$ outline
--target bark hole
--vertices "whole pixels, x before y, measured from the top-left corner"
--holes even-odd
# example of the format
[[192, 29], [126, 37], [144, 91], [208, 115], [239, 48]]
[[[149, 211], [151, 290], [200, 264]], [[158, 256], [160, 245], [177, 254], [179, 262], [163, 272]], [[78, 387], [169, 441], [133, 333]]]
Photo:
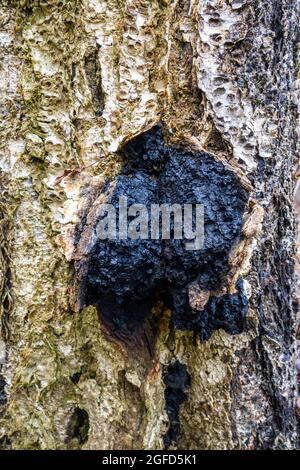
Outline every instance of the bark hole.
[[76, 407], [71, 417], [68, 425], [66, 443], [69, 444], [74, 444], [74, 441], [81, 446], [86, 442], [88, 438], [89, 428], [89, 417], [87, 412], [83, 409]]
[[225, 141], [222, 135], [218, 130], [212, 122], [212, 129], [207, 142], [206, 143], [206, 149], [210, 152], [218, 153], [223, 153], [231, 155], [232, 151], [230, 148], [229, 144]]
[[0, 374], [0, 406], [2, 406], [6, 405], [7, 401], [7, 397], [5, 389], [6, 383], [2, 374]]

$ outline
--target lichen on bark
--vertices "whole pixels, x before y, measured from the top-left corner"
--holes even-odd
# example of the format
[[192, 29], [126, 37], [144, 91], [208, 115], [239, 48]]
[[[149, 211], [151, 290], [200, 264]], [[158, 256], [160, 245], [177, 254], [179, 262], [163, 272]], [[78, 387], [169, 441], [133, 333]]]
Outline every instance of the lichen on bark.
[[[186, 369], [191, 381], [179, 408], [180, 432], [171, 449], [296, 448], [297, 436], [294, 408], [296, 382], [293, 363], [295, 351], [295, 319], [293, 266], [295, 227], [291, 204], [296, 151], [294, 91], [298, 8], [296, 0], [270, 2], [266, 0], [145, 1], [141, 0], [42, 0], [2, 1], [0, 16], [0, 98], [3, 115], [0, 126], [1, 210], [2, 250], [0, 254], [2, 314], [0, 401], [1, 410], [0, 441], [3, 448], [24, 449], [162, 449], [169, 424], [165, 395], [165, 371], [178, 360]], [[160, 122], [164, 123], [168, 143], [175, 146], [183, 140], [230, 167], [249, 192], [239, 240], [230, 252], [225, 295], [234, 294], [237, 281], [242, 277], [249, 304], [247, 316], [248, 330], [234, 336], [219, 329], [204, 344], [190, 331], [174, 329], [170, 310], [158, 300], [149, 321], [155, 322], [155, 337], [150, 337], [150, 325], [131, 345], [113, 336], [92, 305], [78, 310], [78, 287], [75, 281], [76, 227], [85, 225], [85, 217], [105, 178], [113, 178], [121, 172], [124, 164], [119, 152], [123, 145]]]

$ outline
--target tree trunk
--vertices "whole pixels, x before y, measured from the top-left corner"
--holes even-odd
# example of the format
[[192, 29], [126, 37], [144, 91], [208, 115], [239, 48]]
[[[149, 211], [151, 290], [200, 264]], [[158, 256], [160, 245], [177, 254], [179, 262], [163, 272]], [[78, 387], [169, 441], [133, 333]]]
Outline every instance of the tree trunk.
[[[296, 75], [298, 6], [297, 0], [62, 0], [1, 0], [0, 22], [1, 178], [1, 299], [2, 338], [0, 344], [1, 447], [5, 449], [284, 449], [297, 448], [295, 347], [296, 307], [294, 296], [295, 221], [292, 207], [296, 162]], [[235, 240], [224, 254], [223, 275], [212, 284], [215, 268], [212, 254], [206, 267], [211, 285], [197, 286], [195, 296], [192, 292], [193, 283], [183, 287], [185, 297], [189, 291], [189, 311], [179, 311], [179, 297], [174, 294], [172, 307], [159, 294], [146, 317], [131, 331], [132, 310], [122, 318], [131, 332], [118, 331], [118, 315], [112, 320], [112, 302], [102, 307], [101, 298], [86, 294], [90, 254], [89, 249], [95, 206], [106, 178], [115, 179], [124, 167], [124, 152], [149, 137], [158, 124], [169, 153], [208, 162], [207, 188], [222, 200], [223, 194], [214, 178], [223, 171], [224, 188], [245, 199]], [[133, 313], [140, 308], [132, 295]], [[173, 275], [179, 267], [173, 263]]]

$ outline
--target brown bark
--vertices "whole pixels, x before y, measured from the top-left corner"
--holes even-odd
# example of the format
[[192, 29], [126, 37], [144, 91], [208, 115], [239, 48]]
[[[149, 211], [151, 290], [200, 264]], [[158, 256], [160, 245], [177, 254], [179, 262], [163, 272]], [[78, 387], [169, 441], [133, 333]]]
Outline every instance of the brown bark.
[[[183, 388], [187, 399], [180, 404], [180, 436], [171, 444], [174, 449], [288, 449], [297, 447], [295, 349], [296, 306], [294, 300], [295, 221], [292, 207], [296, 165], [297, 83], [296, 78], [299, 10], [296, 0], [174, 0], [166, 1], [122, 0], [27, 0], [15, 1], [1, 0], [0, 22], [1, 182], [1, 262], [2, 336], [0, 344], [1, 446], [6, 449], [162, 449], [169, 424], [165, 396], [166, 384], [165, 373], [176, 361], [186, 366], [191, 382]], [[171, 312], [159, 303], [153, 313], [157, 326], [151, 357], [143, 339], [125, 343], [112, 336], [93, 305], [78, 310], [78, 287], [74, 278], [74, 260], [77, 248], [74, 228], [85, 227], [84, 217], [103, 178], [118, 174], [123, 164], [119, 152], [122, 145], [161, 121], [172, 145], [187, 143], [226, 163], [250, 193], [238, 242], [230, 254], [230, 269], [224, 289], [233, 294], [236, 281], [241, 278], [249, 301], [246, 330], [236, 336], [219, 329], [204, 343], [192, 332], [172, 328]]]

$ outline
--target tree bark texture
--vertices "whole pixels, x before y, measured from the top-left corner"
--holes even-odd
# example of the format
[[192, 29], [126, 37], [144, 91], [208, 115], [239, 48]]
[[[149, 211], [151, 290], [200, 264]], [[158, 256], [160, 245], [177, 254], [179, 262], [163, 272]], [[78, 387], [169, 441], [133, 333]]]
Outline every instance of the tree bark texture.
[[[1, 446], [5, 449], [179, 449], [297, 449], [295, 342], [296, 315], [294, 266], [296, 233], [293, 206], [297, 145], [297, 61], [299, 5], [295, 0], [22, 0], [0, 0], [0, 71], [1, 253], [1, 321], [0, 364]], [[148, 326], [140, 333], [124, 340], [112, 333], [94, 305], [79, 305], [80, 280], [76, 273], [78, 231], [85, 233], [86, 215], [103, 179], [118, 176], [123, 164], [119, 153], [125, 144], [161, 122], [169, 146], [188, 146], [207, 153], [230, 170], [249, 193], [239, 237], [229, 256], [229, 267], [222, 290], [232, 296], [240, 278], [248, 300], [247, 327], [236, 335], [217, 327], [203, 342], [194, 331], [174, 327], [171, 310], [158, 300], [150, 315], [155, 331]]]

